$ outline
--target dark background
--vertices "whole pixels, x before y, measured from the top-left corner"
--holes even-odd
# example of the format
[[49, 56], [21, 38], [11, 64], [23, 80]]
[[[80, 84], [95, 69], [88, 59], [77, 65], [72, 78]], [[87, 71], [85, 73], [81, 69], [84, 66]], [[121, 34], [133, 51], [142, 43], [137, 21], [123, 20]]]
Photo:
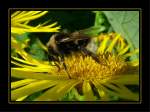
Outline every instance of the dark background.
[[[72, 110], [76, 111], [81, 110], [81, 112], [85, 112], [90, 111], [95, 112], [97, 111], [108, 112], [112, 111], [117, 112], [125, 111], [126, 112], [134, 111], [138, 112], [139, 111], [144, 112], [148, 111], [149, 107], [148, 108], [149, 102], [149, 83], [150, 85], [149, 76], [149, 58], [149, 38], [149, 14], [150, 16], [149, 8], [148, 4], [149, 6], [148, 0], [123, 0], [125, 1], [119, 0], [91, 0], [93, 1], [78, 0], [54, 1], [42, 0], [36, 1], [38, 0], [22, 1], [24, 0], [12, 1], [12, 0], [6, 3], [1, 3], [0, 8], [1, 13], [0, 14], [0, 23], [1, 28], [0, 33], [0, 40], [1, 38], [0, 45], [1, 45], [0, 50], [1, 57], [0, 60], [1, 65], [0, 68], [0, 104], [0, 111], [5, 112], [6, 110], [8, 111], [13, 110], [16, 112], [22, 112], [22, 110], [27, 110], [31, 112], [35, 112], [32, 110], [38, 111], [49, 110], [49, 112], [58, 112], [53, 110], [61, 110], [61, 112], [65, 109], [65, 111], [63, 112], [69, 112]], [[69, 8], [78, 8], [76, 7], [83, 8], [141, 8], [142, 10], [142, 70], [143, 68], [142, 78], [143, 82], [142, 91], [143, 100], [141, 104], [9, 104], [8, 101], [8, 48], [8, 9], [11, 8], [51, 8], [53, 7], [57, 8], [59, 7], [64, 8], [68, 7]]]

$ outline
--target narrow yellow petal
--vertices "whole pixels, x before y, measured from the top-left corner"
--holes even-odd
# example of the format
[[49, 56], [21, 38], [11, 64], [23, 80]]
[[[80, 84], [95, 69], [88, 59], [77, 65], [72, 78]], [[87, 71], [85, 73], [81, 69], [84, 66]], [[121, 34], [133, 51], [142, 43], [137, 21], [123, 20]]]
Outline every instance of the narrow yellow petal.
[[94, 101], [95, 99], [95, 97], [93, 93], [92, 88], [89, 82], [88, 81], [84, 81], [83, 84], [83, 94], [85, 97], [85, 99], [83, 100], [90, 101]]
[[43, 81], [37, 81], [22, 87], [14, 90], [12, 90], [11, 95], [11, 99], [14, 100], [15, 100], [21, 97], [28, 95], [28, 96], [34, 93], [45, 89], [53, 86], [57, 84], [57, 82], [53, 81], [45, 80], [41, 80]]
[[117, 92], [121, 98], [128, 99], [135, 101], [138, 100], [138, 95], [129, 90], [129, 89], [121, 84], [115, 84], [119, 87], [117, 87], [111, 84], [106, 84], [105, 86], [109, 87], [109, 88], [113, 89], [113, 92]]
[[[26, 32], [59, 32], [60, 26], [55, 27], [53, 28], [49, 28], [44, 26], [42, 27], [36, 28], [34, 27], [29, 29], [16, 27], [11, 27], [11, 32], [13, 33], [22, 34]], [[29, 25], [29, 27], [30, 27], [30, 26]]]
[[[107, 88], [103, 85], [99, 85], [105, 93], [109, 95], [110, 96], [114, 96], [126, 99], [129, 99], [132, 100], [126, 96], [123, 95], [117, 92], [111, 90]], [[111, 99], [110, 100], [111, 102]]]
[[18, 88], [18, 87], [26, 85], [35, 81], [37, 80], [31, 79], [23, 79], [25, 80], [16, 81], [11, 83], [11, 89]]
[[107, 93], [102, 89], [101, 84], [99, 80], [95, 80], [93, 81], [92, 81], [95, 86], [96, 87], [100, 97], [100, 101], [110, 101], [111, 100], [108, 95], [109, 94], [105, 94]]
[[84, 99], [85, 99], [83, 95], [80, 95], [78, 91], [76, 90], [78, 89], [73, 88], [72, 90], [74, 94], [76, 99], [79, 101], [84, 101]]
[[22, 15], [23, 14], [20, 14], [16, 17], [12, 19], [12, 21], [21, 22], [32, 20], [36, 19], [46, 14], [47, 13], [49, 12], [47, 11], [42, 11], [44, 12], [36, 11], [33, 11], [26, 13]]
[[139, 95], [136, 93], [134, 93], [131, 91], [126, 87], [124, 85], [118, 84], [117, 86], [122, 89], [120, 89], [120, 94], [122, 94], [122, 96], [126, 97], [128, 99], [135, 100], [133, 101], [138, 101], [139, 99]]
[[35, 101], [57, 101], [62, 97], [68, 92], [75, 86], [79, 83], [81, 82], [77, 80], [71, 80], [73, 81], [69, 80], [67, 81], [66, 81], [59, 83], [60, 84], [48, 90], [36, 99]]
[[25, 24], [17, 23], [14, 24], [17, 26], [13, 26], [10, 28], [17, 28], [24, 29], [22, 28], [26, 29], [24, 28], [28, 29], [33, 28], [35, 27]]
[[139, 75], [137, 74], [123, 74], [119, 76], [114, 79], [111, 79], [110, 81], [111, 83], [120, 84], [128, 84], [139, 85]]
[[27, 13], [27, 11], [17, 11], [12, 14], [14, 16], [11, 16], [11, 20], [16, 20], [21, 17]]
[[[45, 21], [45, 22], [40, 25], [43, 26], [44, 26], [50, 22], [52, 20], [47, 20], [49, 21]], [[57, 24], [56, 22], [55, 26]]]
[[[12, 57], [13, 60], [11, 60], [11, 63], [15, 65], [20, 66], [17, 68], [14, 69], [18, 69], [19, 71], [19, 69], [23, 71], [38, 72], [44, 72], [53, 73], [58, 71], [58, 68], [55, 66], [50, 65], [49, 62], [45, 61], [47, 62], [43, 61], [40, 62], [40, 61], [37, 63], [33, 62], [35, 63], [28, 61], [30, 60], [23, 60], [16, 57]], [[20, 67], [21, 67], [22, 68], [18, 68]]]
[[14, 12], [12, 15], [11, 13], [11, 18], [12, 18], [20, 13], [22, 11], [18, 11]]
[[121, 45], [119, 50], [121, 51], [121, 50], [125, 48], [126, 45], [127, 47], [127, 44], [123, 38], [120, 38]]
[[111, 84], [107, 82], [108, 83], [102, 84], [105, 85], [107, 87], [111, 88], [111, 90], [113, 90], [115, 92], [119, 92], [120, 90], [121, 89], [117, 87], [112, 84]]
[[108, 52], [112, 52], [113, 48], [117, 42], [120, 37], [120, 34], [118, 34], [113, 40], [110, 44], [108, 48], [107, 49]]
[[26, 95], [22, 97], [17, 99], [16, 101], [23, 101], [26, 97], [27, 99], [28, 95]]
[[57, 22], [55, 22], [49, 25], [45, 26], [45, 28], [51, 28], [57, 25]]
[[12, 14], [11, 15], [11, 19], [14, 19], [12, 18], [18, 15], [18, 14], [22, 12], [23, 11], [17, 11]]
[[48, 52], [48, 49], [38, 38], [37, 41], [41, 48], [42, 48], [46, 51]]
[[[17, 62], [14, 62], [17, 61], [21, 63], [28, 64], [29, 65], [34, 66], [35, 64], [25, 60], [23, 60], [17, 57], [11, 56], [11, 58], [15, 60], [15, 61], [11, 60], [12, 63], [17, 64]], [[19, 63], [18, 64], [19, 66]], [[21, 65], [22, 65], [23, 64], [21, 64]]]
[[109, 40], [109, 37], [106, 36], [102, 42], [101, 42], [100, 46], [97, 51], [97, 54], [105, 53], [104, 52], [107, 47], [107, 44]]
[[[10, 15], [12, 15], [11, 18], [12, 19], [16, 19], [20, 17], [23, 17], [21, 16], [27, 13], [27, 11], [16, 11], [12, 14]], [[13, 17], [12, 18], [12, 16], [13, 16]]]
[[13, 27], [11, 27], [11, 31], [12, 33], [21, 34], [25, 33], [25, 30], [21, 28]]
[[100, 96], [100, 101], [110, 101], [111, 100], [107, 94], [106, 95], [105, 91], [103, 91], [100, 87], [100, 85], [97, 89], [99, 90], [97, 90]]
[[23, 24], [27, 25], [30, 21], [25, 21]]
[[21, 55], [19, 56], [22, 56], [23, 59], [30, 63], [34, 63], [36, 65], [40, 64], [40, 62], [32, 57], [31, 55], [27, 53], [22, 49], [17, 49], [17, 53]]
[[127, 62], [129, 65], [134, 66], [139, 66], [139, 59], [138, 59], [131, 61]]
[[127, 46], [118, 53], [118, 55], [123, 55], [124, 54], [129, 50], [130, 46], [129, 45]]
[[[24, 78], [30, 79], [34, 79], [49, 80], [68, 80], [68, 76], [67, 78], [66, 74], [61, 74], [59, 75], [55, 73], [55, 74], [46, 73], [42, 73], [42, 70], [41, 73], [31, 72], [33, 71], [24, 71], [13, 68], [11, 68], [11, 77], [17, 77], [15, 78], [26, 79]], [[36, 71], [38, 72], [38, 70]]]
[[138, 54], [139, 53], [139, 49], [137, 49], [129, 53], [127, 53], [124, 55], [122, 56], [125, 58], [129, 57], [135, 54]]

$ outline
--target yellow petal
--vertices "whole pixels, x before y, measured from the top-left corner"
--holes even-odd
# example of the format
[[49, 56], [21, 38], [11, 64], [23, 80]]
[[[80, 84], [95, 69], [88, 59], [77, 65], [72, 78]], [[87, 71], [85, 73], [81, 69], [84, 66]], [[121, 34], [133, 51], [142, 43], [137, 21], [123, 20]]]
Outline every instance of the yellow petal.
[[26, 95], [22, 97], [17, 99], [16, 101], [23, 101], [26, 97], [27, 99], [28, 95]]
[[16, 81], [11, 83], [11, 89], [13, 89], [26, 85], [31, 83], [37, 80], [31, 79], [23, 79], [25, 80]]
[[14, 12], [12, 15], [11, 13], [11, 18], [12, 18], [20, 13], [22, 11], [18, 11]]
[[138, 54], [139, 53], [139, 49], [137, 49], [129, 53], [127, 53], [124, 55], [122, 56], [125, 58], [132, 56], [135, 54]]
[[139, 85], [139, 75], [137, 74], [123, 74], [119, 76], [114, 79], [111, 79], [110, 82], [117, 84], [128, 84]]
[[100, 101], [110, 101], [111, 100], [104, 90], [102, 89], [101, 84], [99, 81], [100, 80], [95, 80], [93, 81], [92, 81], [95, 86], [96, 87], [100, 97]]
[[139, 59], [138, 59], [131, 61], [127, 62], [129, 65], [134, 66], [139, 66]]
[[18, 99], [19, 98], [24, 96], [33, 94], [34, 93], [45, 89], [53, 86], [57, 84], [57, 82], [53, 81], [45, 80], [41, 80], [43, 81], [37, 81], [22, 87], [14, 90], [12, 90], [11, 95], [11, 99], [14, 100]]
[[[13, 60], [15, 61], [11, 60], [11, 63], [16, 64], [14, 65], [23, 66], [21, 67], [26, 66], [25, 64], [27, 64], [29, 66], [34, 66], [36, 64], [32, 63], [28, 62], [30, 61], [23, 60], [19, 58], [13, 56], [10, 58], [15, 59]], [[18, 63], [16, 62], [20, 62], [20, 64]], [[21, 64], [22, 62], [23, 64]]]
[[127, 46], [118, 53], [118, 55], [123, 55], [124, 54], [129, 50], [130, 46], [129, 45]]
[[107, 47], [107, 44], [109, 40], [109, 37], [106, 36], [102, 42], [101, 42], [100, 46], [97, 51], [97, 54], [105, 53], [104, 52]]
[[81, 82], [77, 80], [70, 80], [66, 81], [59, 83], [60, 84], [48, 90], [36, 99], [35, 101], [57, 101], [62, 97], [68, 92], [75, 86], [79, 83]]
[[121, 84], [116, 85], [120, 88], [122, 88], [120, 90], [120, 94], [123, 94], [121, 95], [127, 99], [130, 99], [134, 101], [139, 101], [139, 95], [136, 93], [134, 93], [128, 89], [128, 88]]
[[120, 34], [118, 34], [112, 41], [107, 49], [108, 52], [112, 52], [112, 50], [115, 45], [120, 37]]
[[[132, 100], [133, 101], [137, 101], [138, 99], [138, 95], [129, 90], [128, 88], [120, 84], [115, 84], [119, 87], [117, 87], [111, 84], [106, 84], [105, 86], [110, 88], [109, 90], [108, 88], [106, 89], [110, 92], [109, 93], [115, 94], [121, 98], [126, 99]], [[110, 90], [111, 89], [113, 90]]]
[[95, 99], [95, 97], [93, 93], [92, 88], [89, 82], [88, 81], [84, 81], [83, 84], [83, 94], [85, 97], [85, 99], [83, 100], [90, 101], [94, 101]]
[[40, 72], [42, 73], [38, 73], [30, 71], [23, 71], [19, 69], [11, 68], [11, 77], [17, 77], [15, 78], [26, 79], [24, 78], [30, 79], [34, 79], [49, 80], [68, 80], [68, 76], [67, 78], [66, 74], [59, 74], [61, 75], [56, 74], [44, 73]]
[[[12, 21], [22, 22], [25, 21], [33, 20], [38, 18], [46, 14], [47, 13], [49, 12], [47, 11], [43, 11], [41, 12], [37, 11], [33, 12], [33, 11], [28, 13], [21, 15], [23, 14], [19, 14], [19, 16], [12, 19]], [[30, 16], [29, 13], [32, 13]]]

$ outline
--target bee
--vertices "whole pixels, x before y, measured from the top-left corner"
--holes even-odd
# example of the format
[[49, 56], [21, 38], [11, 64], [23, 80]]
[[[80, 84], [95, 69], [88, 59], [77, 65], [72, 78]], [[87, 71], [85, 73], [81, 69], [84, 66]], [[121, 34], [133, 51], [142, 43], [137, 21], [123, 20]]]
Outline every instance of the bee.
[[[91, 37], [79, 31], [76, 31], [72, 33], [68, 32], [64, 32], [66, 31], [58, 33], [52, 35], [46, 45], [48, 49], [48, 57], [49, 61], [53, 61], [55, 62], [62, 63], [64, 67], [64, 68], [67, 73], [69, 77], [70, 78], [71, 78], [67, 70], [67, 67], [65, 63], [64, 62], [64, 56], [67, 56], [73, 52], [80, 52], [84, 53], [84, 54], [92, 57], [95, 61], [99, 63], [100, 62], [96, 54], [95, 54], [87, 49], [86, 47], [90, 41], [91, 39]], [[54, 64], [60, 69], [58, 64], [56, 63]]]

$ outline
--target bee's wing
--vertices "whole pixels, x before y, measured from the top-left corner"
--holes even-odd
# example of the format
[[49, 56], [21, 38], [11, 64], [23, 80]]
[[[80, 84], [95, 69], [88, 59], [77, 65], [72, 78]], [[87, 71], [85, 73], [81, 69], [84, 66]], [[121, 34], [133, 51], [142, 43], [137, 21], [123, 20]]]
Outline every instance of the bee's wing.
[[66, 38], [62, 39], [58, 42], [69, 42], [77, 40], [81, 40], [90, 39], [88, 38]]
[[78, 34], [78, 32], [75, 32], [69, 35], [71, 36], [67, 37], [66, 37], [60, 40], [59, 42], [69, 42], [77, 40], [83, 40], [91, 38], [87, 36], [82, 34]]
[[66, 37], [60, 40], [59, 42], [69, 42], [77, 40], [80, 40], [89, 39], [89, 38], [97, 36], [99, 33], [100, 31], [101, 33], [101, 28], [99, 27], [91, 27], [77, 31], [73, 32], [74, 33], [69, 33], [69, 36]]

